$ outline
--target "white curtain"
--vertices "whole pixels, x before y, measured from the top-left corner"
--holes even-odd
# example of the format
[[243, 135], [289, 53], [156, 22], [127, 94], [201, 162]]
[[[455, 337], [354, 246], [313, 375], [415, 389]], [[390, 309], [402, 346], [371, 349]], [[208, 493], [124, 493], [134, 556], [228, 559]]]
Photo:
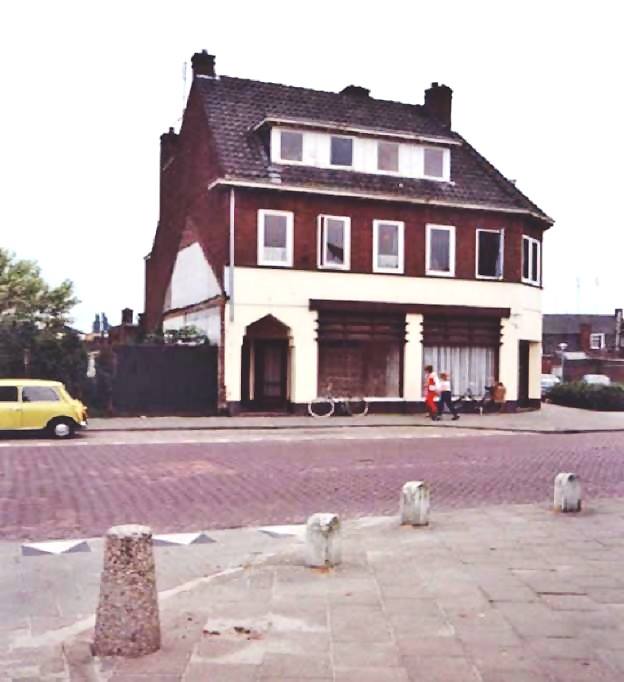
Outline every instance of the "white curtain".
[[479, 347], [425, 346], [423, 350], [423, 366], [432, 365], [436, 373], [446, 372], [449, 376], [453, 395], [462, 395], [469, 387], [476, 396], [483, 396], [485, 386], [490, 386], [496, 379], [496, 348]]

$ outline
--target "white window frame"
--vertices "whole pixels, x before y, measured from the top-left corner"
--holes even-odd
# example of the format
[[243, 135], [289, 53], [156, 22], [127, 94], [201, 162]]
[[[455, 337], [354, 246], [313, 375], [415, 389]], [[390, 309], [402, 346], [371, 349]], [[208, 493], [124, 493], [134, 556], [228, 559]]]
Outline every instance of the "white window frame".
[[[306, 136], [304, 132], [296, 130], [279, 128], [276, 138], [276, 144], [277, 148], [276, 153], [277, 158], [280, 163], [296, 165], [305, 165], [305, 150]], [[302, 141], [302, 149], [301, 160], [284, 159], [281, 154], [282, 133], [298, 134], [301, 135]]]
[[[348, 169], [353, 170], [355, 165], [356, 142], [356, 138], [352, 136], [347, 135], [335, 134], [329, 134], [329, 156], [328, 163], [329, 167], [339, 169]], [[347, 165], [343, 164], [332, 164], [332, 139], [334, 138], [347, 139], [351, 140], [351, 145], [352, 153], [351, 164]]]
[[[350, 270], [351, 225], [351, 217], [320, 214], [317, 220], [317, 265], [319, 269], [338, 270]], [[326, 247], [326, 241], [324, 238], [325, 232], [324, 227], [326, 219], [339, 220], [343, 222], [344, 232], [344, 260], [343, 264], [325, 263]]]
[[[456, 233], [455, 226], [435, 224], [426, 224], [426, 274], [429, 275], [447, 277], [455, 277], [455, 235]], [[431, 266], [431, 234], [432, 230], [448, 231], [449, 235], [449, 271], [444, 271], [434, 270]]]
[[[475, 235], [475, 277], [478, 279], [496, 281], [502, 281], [504, 277], [505, 239], [505, 232], [504, 228], [495, 229], [487, 228], [477, 228]], [[498, 276], [479, 275], [479, 232], [487, 232], [499, 234], [501, 235], [500, 245], [501, 255], [501, 274]]]
[[[606, 347], [605, 333], [590, 333], [590, 350], [602, 350]], [[599, 339], [598, 344], [599, 342], [598, 348], [594, 343], [595, 338]]]
[[[422, 146], [422, 159], [421, 176], [422, 178], [435, 181], [446, 182], [450, 181], [450, 148], [433, 146]], [[431, 176], [426, 174], [425, 169], [426, 168], [425, 159], [427, 149], [434, 149], [442, 151], [442, 176]]]
[[[521, 275], [521, 282], [539, 286], [541, 283], [541, 244], [537, 239], [524, 235], [522, 236], [522, 252]], [[526, 240], [529, 244], [529, 278], [524, 278], [524, 243]], [[533, 273], [532, 250], [535, 245], [537, 248], [537, 273]]]
[[[378, 219], [373, 220], [373, 256], [372, 269], [375, 273], [404, 274], [404, 233], [405, 223], [401, 221]], [[382, 224], [389, 224], [397, 226], [398, 230], [398, 264], [397, 268], [391, 268], [378, 266], [378, 246], [379, 226]]]
[[[257, 238], [257, 263], [262, 266], [281, 267], [292, 267], [293, 263], [293, 249], [294, 215], [292, 212], [266, 209], [258, 209], [258, 215]], [[265, 217], [269, 215], [280, 216], [286, 217], [286, 261], [280, 261], [270, 260], [264, 258], [264, 250], [265, 246], [264, 237]]]

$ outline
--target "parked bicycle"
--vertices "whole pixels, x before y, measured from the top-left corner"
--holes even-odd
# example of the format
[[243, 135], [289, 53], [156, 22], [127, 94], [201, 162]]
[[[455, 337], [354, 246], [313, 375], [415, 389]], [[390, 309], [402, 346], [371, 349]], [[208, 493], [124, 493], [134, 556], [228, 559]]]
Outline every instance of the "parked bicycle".
[[484, 394], [477, 397], [469, 386], [463, 394], [452, 402], [457, 411], [464, 413], [478, 413], [482, 415], [486, 412], [493, 410], [496, 406], [493, 398], [492, 391], [493, 387], [486, 385]]
[[368, 413], [369, 405], [364, 397], [356, 396], [337, 397], [332, 395], [332, 383], [327, 386], [327, 395], [318, 397], [312, 400], [308, 404], [308, 411], [311, 417], [329, 417], [333, 415], [356, 416], [364, 416]]

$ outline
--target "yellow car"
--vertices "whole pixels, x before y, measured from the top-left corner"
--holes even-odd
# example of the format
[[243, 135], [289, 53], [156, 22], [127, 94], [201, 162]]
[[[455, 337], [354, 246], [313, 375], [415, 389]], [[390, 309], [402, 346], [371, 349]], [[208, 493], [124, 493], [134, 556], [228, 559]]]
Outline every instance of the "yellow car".
[[16, 431], [45, 430], [51, 435], [57, 438], [71, 438], [77, 429], [87, 426], [87, 408], [83, 403], [72, 398], [62, 382], [30, 379], [0, 379], [0, 431]]

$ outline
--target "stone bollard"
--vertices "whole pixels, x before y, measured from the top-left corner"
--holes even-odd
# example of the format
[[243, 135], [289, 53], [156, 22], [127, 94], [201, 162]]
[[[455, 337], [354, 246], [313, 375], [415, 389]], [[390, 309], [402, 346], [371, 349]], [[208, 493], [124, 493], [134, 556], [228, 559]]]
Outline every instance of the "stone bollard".
[[401, 491], [400, 502], [400, 510], [401, 524], [409, 524], [415, 526], [421, 526], [428, 525], [429, 521], [430, 493], [426, 483], [421, 481], [411, 481], [404, 484]]
[[161, 643], [159, 615], [151, 528], [139, 525], [122, 525], [110, 528], [105, 537], [104, 560], [96, 618], [94, 644], [94, 654], [104, 656], [113, 655], [118, 656], [137, 657], [158, 651]]
[[554, 507], [556, 511], [565, 512], [579, 512], [581, 509], [581, 486], [579, 478], [573, 473], [560, 473], [555, 477], [554, 488]]
[[329, 567], [338, 565], [341, 561], [341, 527], [338, 515], [330, 513], [318, 513], [309, 517], [306, 527], [306, 565], [310, 567]]

